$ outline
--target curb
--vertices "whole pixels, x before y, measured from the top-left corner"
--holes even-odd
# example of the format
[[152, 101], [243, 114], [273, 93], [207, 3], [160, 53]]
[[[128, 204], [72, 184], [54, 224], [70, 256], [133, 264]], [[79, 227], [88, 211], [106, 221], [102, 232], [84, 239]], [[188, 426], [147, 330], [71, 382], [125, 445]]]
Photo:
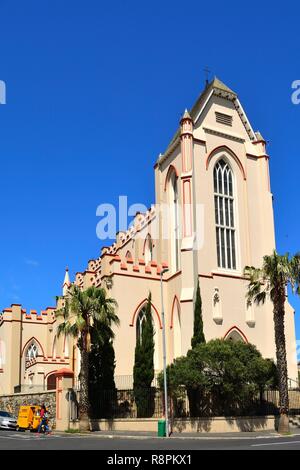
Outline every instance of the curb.
[[[249, 436], [224, 436], [220, 437], [216, 436], [171, 436], [168, 438], [171, 440], [243, 440], [272, 439], [276, 438], [276, 439], [293, 437], [300, 436], [300, 434], [280, 435], [277, 433], [273, 433], [269, 435]], [[125, 435], [104, 434], [84, 433], [77, 433], [71, 434], [63, 432], [54, 433], [58, 435], [85, 437], [92, 437], [102, 439], [119, 439], [142, 440], [156, 439], [161, 440], [166, 438], [155, 436], [147, 436]]]

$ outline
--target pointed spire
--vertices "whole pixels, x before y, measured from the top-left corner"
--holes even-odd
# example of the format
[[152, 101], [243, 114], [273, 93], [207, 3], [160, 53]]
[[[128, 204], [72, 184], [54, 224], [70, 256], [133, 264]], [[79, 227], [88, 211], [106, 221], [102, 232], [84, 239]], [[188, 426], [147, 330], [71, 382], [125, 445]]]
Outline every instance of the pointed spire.
[[191, 119], [191, 117], [186, 107], [183, 117], [184, 119], [187, 118]]
[[180, 123], [184, 120], [188, 120], [192, 121], [191, 115], [190, 114], [186, 108], [184, 112], [184, 113], [180, 121]]
[[67, 266], [66, 269], [65, 273], [64, 282], [62, 288], [63, 286], [63, 295], [64, 297], [67, 293], [69, 287], [71, 283], [70, 282], [69, 274], [69, 270]]

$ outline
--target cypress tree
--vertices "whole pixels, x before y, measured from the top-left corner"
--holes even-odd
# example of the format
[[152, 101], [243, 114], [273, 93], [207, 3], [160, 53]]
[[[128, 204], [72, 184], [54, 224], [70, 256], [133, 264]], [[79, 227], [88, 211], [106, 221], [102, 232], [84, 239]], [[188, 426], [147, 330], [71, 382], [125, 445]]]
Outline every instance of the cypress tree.
[[[114, 378], [115, 364], [115, 355], [112, 340], [108, 337], [105, 338], [103, 344], [96, 343], [96, 338], [95, 336], [91, 352], [89, 354], [89, 396], [92, 414], [96, 418], [111, 418], [112, 408], [116, 400], [116, 390]], [[96, 335], [92, 334], [92, 338]]]
[[147, 417], [152, 416], [154, 409], [154, 394], [151, 386], [154, 376], [154, 329], [151, 310], [151, 293], [149, 293], [145, 311], [145, 316], [142, 325], [142, 329], [140, 338], [137, 338], [135, 353], [135, 361], [133, 373], [134, 385], [134, 394], [137, 407], [137, 417]]
[[199, 279], [198, 281], [196, 294], [196, 298], [194, 310], [194, 327], [193, 336], [191, 341], [192, 349], [194, 349], [198, 344], [205, 343], [205, 338], [203, 329], [202, 308], [202, 301], [200, 291]]
[[[193, 336], [191, 341], [192, 349], [196, 348], [196, 346], [200, 344], [205, 343], [205, 338], [203, 329], [202, 308], [202, 302], [200, 290], [199, 280], [198, 279], [197, 287], [195, 304], [194, 311], [194, 329]], [[189, 400], [191, 416], [198, 416], [199, 407], [202, 401], [202, 394], [200, 388], [187, 387], [187, 392]]]

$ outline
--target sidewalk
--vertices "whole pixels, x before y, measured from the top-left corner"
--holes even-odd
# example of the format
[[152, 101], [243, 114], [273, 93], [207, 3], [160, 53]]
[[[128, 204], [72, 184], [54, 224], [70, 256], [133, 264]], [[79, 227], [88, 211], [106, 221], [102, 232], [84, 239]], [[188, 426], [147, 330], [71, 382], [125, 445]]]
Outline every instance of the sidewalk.
[[[224, 439], [228, 440], [239, 439], [274, 438], [286, 437], [291, 436], [300, 435], [300, 430], [292, 429], [290, 434], [287, 436], [281, 436], [275, 431], [265, 431], [243, 432], [212, 433], [205, 432], [193, 433], [173, 433], [170, 437], [170, 439], [206, 439], [210, 440], [217, 439]], [[112, 430], [110, 431], [97, 431], [82, 433], [68, 433], [60, 431], [54, 431], [55, 434], [62, 434], [72, 436], [82, 436], [86, 437], [90, 436], [102, 438], [108, 438], [145, 439], [163, 439], [157, 436], [157, 433], [153, 432], [131, 431], [116, 431]]]

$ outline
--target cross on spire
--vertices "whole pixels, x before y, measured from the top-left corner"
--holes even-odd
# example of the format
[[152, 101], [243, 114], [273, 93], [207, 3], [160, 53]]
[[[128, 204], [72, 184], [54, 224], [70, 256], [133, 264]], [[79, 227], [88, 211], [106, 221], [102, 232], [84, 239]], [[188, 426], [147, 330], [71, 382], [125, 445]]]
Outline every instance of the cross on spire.
[[209, 82], [209, 75], [211, 72], [211, 71], [207, 66], [203, 69], [205, 76], [205, 82], [207, 86]]

